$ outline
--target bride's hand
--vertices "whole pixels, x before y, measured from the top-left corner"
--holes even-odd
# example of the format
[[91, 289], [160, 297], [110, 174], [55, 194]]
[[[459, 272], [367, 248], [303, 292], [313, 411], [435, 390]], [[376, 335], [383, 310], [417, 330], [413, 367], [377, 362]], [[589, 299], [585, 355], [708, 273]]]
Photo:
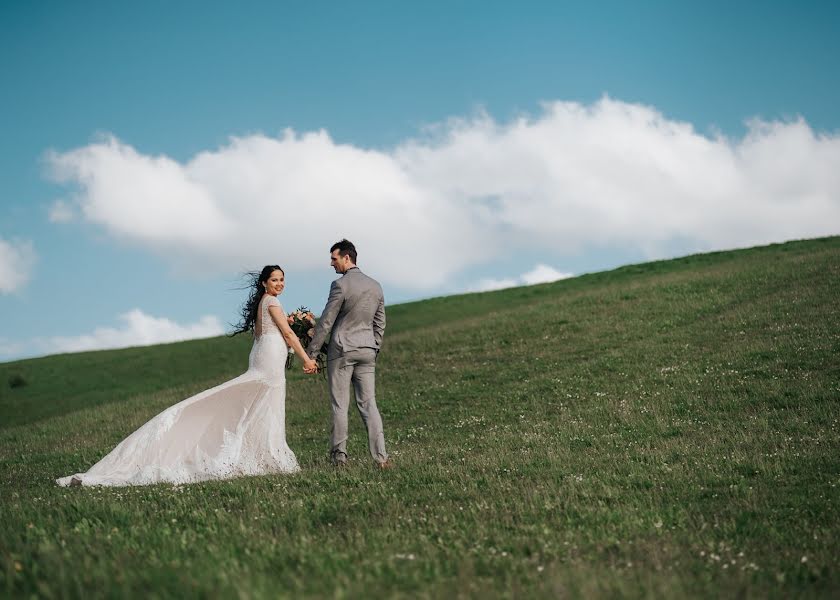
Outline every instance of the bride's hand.
[[317, 363], [313, 358], [308, 358], [304, 363], [303, 367], [306, 374], [312, 374], [317, 373], [318, 370]]

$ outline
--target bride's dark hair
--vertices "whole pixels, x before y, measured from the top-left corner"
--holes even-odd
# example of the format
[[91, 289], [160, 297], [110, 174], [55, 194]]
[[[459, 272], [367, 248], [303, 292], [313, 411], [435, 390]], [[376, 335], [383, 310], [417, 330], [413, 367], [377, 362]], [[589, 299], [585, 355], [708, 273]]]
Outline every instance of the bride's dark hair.
[[249, 290], [249, 297], [240, 309], [240, 314], [241, 320], [235, 327], [234, 331], [229, 335], [233, 336], [237, 334], [246, 332], [253, 331], [255, 325], [259, 303], [266, 292], [263, 285], [270, 277], [272, 272], [278, 270], [285, 275], [284, 269], [277, 265], [266, 265], [260, 272], [254, 271], [245, 273], [244, 276], [249, 280], [249, 284], [245, 287]]

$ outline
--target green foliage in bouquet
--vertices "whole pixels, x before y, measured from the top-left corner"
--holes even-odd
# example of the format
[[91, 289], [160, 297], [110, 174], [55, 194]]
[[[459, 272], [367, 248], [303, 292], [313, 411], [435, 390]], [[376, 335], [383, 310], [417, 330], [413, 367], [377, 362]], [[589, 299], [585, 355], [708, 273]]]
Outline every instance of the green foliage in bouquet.
[[[314, 336], [316, 321], [314, 314], [305, 306], [301, 306], [296, 310], [289, 314], [287, 318], [290, 327], [300, 341], [301, 345], [306, 349]], [[316, 361], [318, 365], [319, 371], [323, 371], [326, 365], [326, 343], [320, 348], [316, 357]], [[294, 353], [290, 348], [287, 359], [285, 368], [290, 369], [293, 363]]]

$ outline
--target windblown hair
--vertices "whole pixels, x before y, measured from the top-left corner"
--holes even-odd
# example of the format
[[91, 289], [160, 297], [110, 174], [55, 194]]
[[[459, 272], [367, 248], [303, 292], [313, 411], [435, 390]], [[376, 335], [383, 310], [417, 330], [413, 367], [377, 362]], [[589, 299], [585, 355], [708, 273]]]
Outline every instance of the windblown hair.
[[234, 331], [229, 335], [233, 336], [237, 334], [253, 331], [255, 326], [257, 315], [257, 311], [261, 300], [266, 292], [262, 284], [270, 278], [272, 272], [278, 270], [285, 274], [282, 268], [277, 265], [266, 265], [260, 272], [254, 271], [248, 272], [243, 275], [250, 281], [245, 289], [249, 289], [249, 295], [247, 300], [242, 306], [240, 310], [240, 322], [236, 325]]
[[357, 252], [353, 243], [346, 239], [342, 239], [334, 244], [330, 249], [331, 254], [334, 250], [339, 250], [339, 255], [343, 257], [349, 255], [354, 265], [357, 264]]

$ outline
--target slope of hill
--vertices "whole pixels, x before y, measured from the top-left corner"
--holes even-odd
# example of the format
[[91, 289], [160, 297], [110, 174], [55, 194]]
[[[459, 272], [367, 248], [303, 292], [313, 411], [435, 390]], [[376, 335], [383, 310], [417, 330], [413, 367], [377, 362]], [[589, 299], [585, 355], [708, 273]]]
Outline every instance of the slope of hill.
[[126, 435], [164, 407], [245, 370], [249, 340], [221, 338], [143, 348], [64, 355], [0, 364], [0, 489], [4, 513], [0, 529], [0, 589], [11, 595], [53, 596], [184, 595], [267, 597], [360, 595], [475, 596], [484, 594], [534, 596], [580, 595], [757, 596], [836, 596], [840, 591], [840, 307], [840, 238], [828, 238], [637, 265], [543, 285], [390, 306], [388, 331], [378, 370], [378, 393], [388, 445], [399, 468], [382, 474], [370, 466], [358, 417], [351, 415], [351, 468], [333, 472], [326, 460], [329, 420], [325, 381], [292, 372], [288, 381], [287, 439], [303, 464], [301, 474], [191, 485], [114, 489], [57, 489], [52, 479], [88, 467]]

